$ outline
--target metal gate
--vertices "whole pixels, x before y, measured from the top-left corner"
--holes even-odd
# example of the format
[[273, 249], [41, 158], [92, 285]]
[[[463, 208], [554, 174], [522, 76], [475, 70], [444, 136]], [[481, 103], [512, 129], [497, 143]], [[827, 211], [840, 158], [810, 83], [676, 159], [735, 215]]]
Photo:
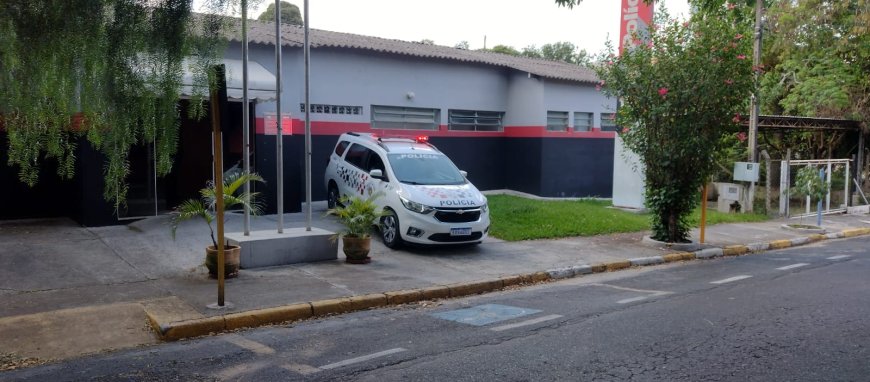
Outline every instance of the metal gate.
[[828, 185], [828, 192], [823, 202], [822, 214], [830, 214], [846, 212], [848, 204], [850, 184], [851, 180], [850, 165], [851, 159], [824, 159], [822, 160], [787, 160], [781, 162], [779, 209], [780, 215], [797, 218], [815, 215], [818, 211], [816, 206], [818, 201], [811, 201], [809, 196], [803, 198], [797, 197], [791, 192], [797, 172], [801, 167], [811, 166], [817, 168], [825, 169], [825, 180]]

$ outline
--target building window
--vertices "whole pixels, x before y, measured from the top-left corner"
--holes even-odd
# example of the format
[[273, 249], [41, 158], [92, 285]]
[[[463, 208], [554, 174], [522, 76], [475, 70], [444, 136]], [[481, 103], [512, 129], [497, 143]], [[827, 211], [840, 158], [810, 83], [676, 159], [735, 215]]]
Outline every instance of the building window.
[[617, 131], [618, 129], [616, 122], [616, 117], [615, 113], [601, 113], [601, 131]]
[[563, 111], [547, 111], [547, 130], [552, 131], [567, 131], [568, 127], [569, 127], [568, 122], [569, 119], [568, 114], [570, 113]]
[[[333, 105], [319, 104], [311, 104], [311, 113], [328, 114], [360, 115], [362, 114], [362, 106]], [[300, 112], [305, 113], [305, 104], [300, 102]]]
[[592, 127], [593, 123], [593, 113], [589, 112], [574, 112], [574, 131], [590, 131]]
[[371, 105], [371, 125], [373, 129], [403, 129], [426, 130], [437, 130], [440, 121], [438, 109], [386, 106]]
[[481, 111], [461, 110], [449, 110], [449, 130], [466, 131], [503, 131], [503, 122], [504, 112]]

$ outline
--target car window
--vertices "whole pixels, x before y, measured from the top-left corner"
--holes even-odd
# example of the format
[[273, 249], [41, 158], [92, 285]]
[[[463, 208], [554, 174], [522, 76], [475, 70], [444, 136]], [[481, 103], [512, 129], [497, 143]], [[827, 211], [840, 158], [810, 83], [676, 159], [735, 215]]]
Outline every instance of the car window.
[[440, 154], [389, 154], [388, 159], [396, 178], [401, 182], [410, 184], [429, 185], [456, 185], [465, 183], [465, 179], [453, 163], [447, 156]]
[[380, 156], [376, 152], [372, 151], [369, 154], [369, 159], [367, 169], [370, 173], [371, 170], [377, 169], [381, 170], [385, 178], [387, 174], [385, 169], [385, 165], [383, 161]]
[[335, 150], [335, 154], [341, 157], [345, 151], [350, 142], [346, 141], [340, 141], [337, 146], [336, 144]]
[[361, 169], [365, 170], [367, 158], [370, 150], [363, 146], [359, 144], [352, 144], [349, 149], [345, 157], [345, 161]]

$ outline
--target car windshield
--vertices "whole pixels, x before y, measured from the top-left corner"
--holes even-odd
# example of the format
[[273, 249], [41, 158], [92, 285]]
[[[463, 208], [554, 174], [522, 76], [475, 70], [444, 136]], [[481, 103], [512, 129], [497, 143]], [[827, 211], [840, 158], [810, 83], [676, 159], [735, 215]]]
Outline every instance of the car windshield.
[[421, 154], [412, 153], [408, 154], [389, 154], [388, 159], [395, 175], [400, 182], [404, 183], [420, 185], [453, 185], [464, 184], [465, 180], [456, 167], [445, 155], [427, 153]]

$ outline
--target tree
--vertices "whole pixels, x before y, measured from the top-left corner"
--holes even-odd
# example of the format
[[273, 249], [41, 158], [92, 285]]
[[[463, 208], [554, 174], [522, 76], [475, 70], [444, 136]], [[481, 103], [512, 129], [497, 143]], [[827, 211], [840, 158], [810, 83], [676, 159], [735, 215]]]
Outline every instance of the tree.
[[540, 51], [543, 58], [555, 61], [560, 61], [579, 65], [588, 64], [589, 60], [586, 51], [578, 48], [573, 43], [567, 42], [558, 42], [550, 44], [546, 44], [542, 46]]
[[419, 42], [422, 44], [427, 45], [435, 45], [435, 44], [434, 40], [428, 39], [423, 39]]
[[470, 47], [468, 41], [461, 41], [454, 46], [454, 48], [468, 50]]
[[[163, 175], [170, 171], [177, 143], [178, 103], [183, 58], [197, 55], [196, 71], [199, 84], [210, 81], [208, 68], [218, 59], [223, 19], [217, 15], [229, 8], [228, 0], [209, 0], [206, 4], [210, 12], [193, 19], [190, 1], [112, 0], [44, 0], [6, 2], [0, 10], [0, 115], [9, 139], [9, 165], [18, 167], [20, 180], [32, 186], [37, 183], [40, 168], [46, 160], [57, 161], [59, 175], [68, 179], [74, 175], [76, 147], [83, 136], [106, 157], [104, 197], [118, 205], [125, 200], [127, 190], [126, 179], [129, 172], [128, 156], [132, 145], [144, 143], [155, 143], [158, 174]], [[195, 98], [193, 110], [201, 115], [202, 105]]]
[[[769, 32], [765, 37], [764, 67], [765, 71], [761, 81], [762, 107], [765, 113], [852, 119], [860, 121], [866, 130], [870, 116], [870, 57], [870, 2], [863, 0], [829, 1], [816, 0], [804, 0], [793, 2], [776, 2], [769, 7], [767, 21]], [[785, 144], [793, 148], [801, 148], [803, 156], [821, 158], [835, 155], [834, 151], [845, 138], [845, 134], [837, 132], [805, 132], [787, 138]]]
[[490, 49], [490, 51], [514, 56], [520, 56], [521, 52], [512, 47], [504, 45], [497, 45]]
[[[281, 17], [281, 23], [284, 24], [297, 25], [302, 26], [304, 22], [303, 21], [300, 10], [297, 5], [284, 1], [280, 1]], [[267, 22], [274, 22], [275, 18], [275, 5], [274, 2], [269, 4], [267, 8], [256, 20]]]
[[520, 55], [524, 57], [535, 58], [543, 58], [543, 56], [540, 50], [534, 45], [530, 45], [528, 46], [523, 48], [520, 54]]
[[666, 13], [661, 11], [649, 36], [633, 36], [648, 42], [617, 57], [613, 53], [612, 44], [608, 43], [610, 54], [606, 63], [595, 68], [605, 92], [620, 99], [622, 103], [617, 115], [617, 123], [624, 127], [620, 134], [628, 148], [639, 155], [643, 163], [646, 188], [646, 204], [652, 214], [652, 237], [657, 240], [682, 243], [689, 238], [689, 224], [687, 219], [696, 205], [697, 191], [715, 169], [714, 155], [721, 147], [726, 129], [736, 127], [737, 117], [746, 107], [746, 102], [753, 84], [752, 67], [749, 59], [751, 30], [747, 24], [735, 22], [735, 13], [723, 8], [716, 13], [698, 14], [685, 23], [667, 19]]

